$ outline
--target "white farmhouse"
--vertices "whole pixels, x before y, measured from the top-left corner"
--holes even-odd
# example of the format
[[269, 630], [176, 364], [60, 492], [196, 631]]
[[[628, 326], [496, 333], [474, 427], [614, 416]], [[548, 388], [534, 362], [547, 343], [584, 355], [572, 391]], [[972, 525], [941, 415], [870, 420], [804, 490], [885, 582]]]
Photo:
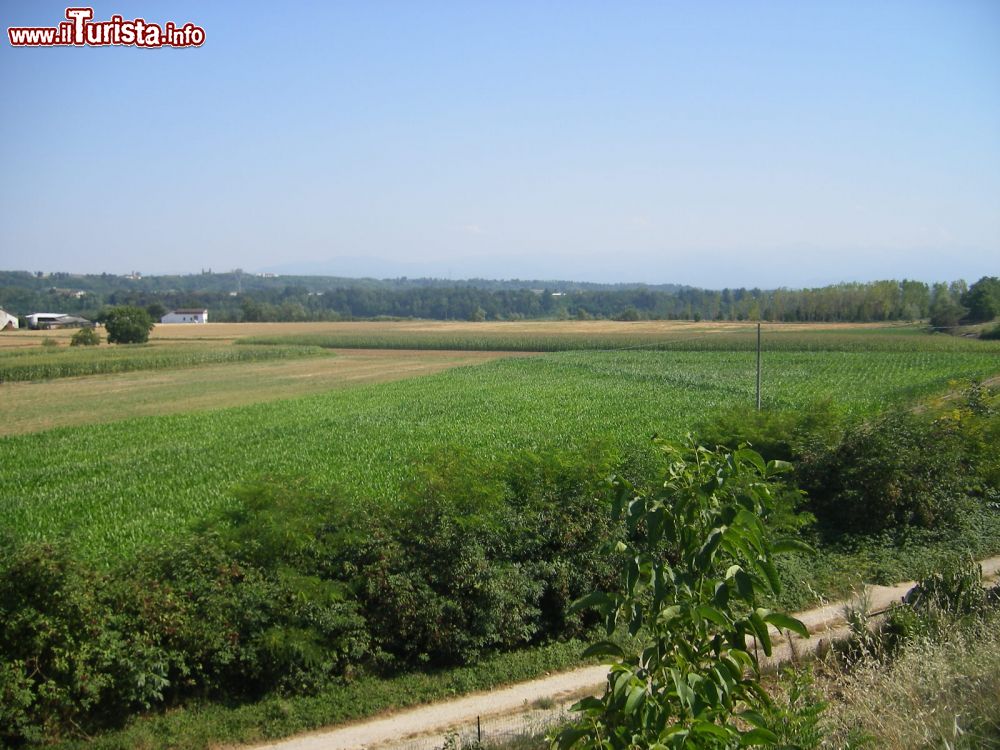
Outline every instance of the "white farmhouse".
[[161, 319], [161, 324], [186, 323], [208, 323], [208, 309], [177, 309], [166, 314]]
[[4, 330], [19, 329], [19, 322], [17, 317], [12, 315], [1, 309], [0, 310], [0, 330]]

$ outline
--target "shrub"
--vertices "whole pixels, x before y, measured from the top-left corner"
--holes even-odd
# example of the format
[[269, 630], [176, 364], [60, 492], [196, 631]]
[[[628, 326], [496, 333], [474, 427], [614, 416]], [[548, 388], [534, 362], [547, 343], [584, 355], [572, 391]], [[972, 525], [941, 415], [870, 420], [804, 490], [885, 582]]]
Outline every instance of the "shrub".
[[800, 485], [809, 495], [808, 506], [828, 533], [872, 534], [891, 529], [930, 528], [956, 525], [968, 503], [964, 491], [962, 435], [953, 423], [903, 411], [896, 411], [849, 427], [839, 443], [830, 449], [820, 449], [806, 456], [800, 464], [798, 474]]
[[46, 545], [4, 546], [0, 551], [0, 665], [0, 695], [0, 739], [5, 744], [24, 740], [56, 737], [105, 724], [111, 717], [120, 716], [125, 707], [156, 697], [161, 681], [132, 653], [124, 636], [110, 627], [110, 615], [98, 596], [100, 579], [74, 560], [65, 549]]
[[70, 346], [92, 346], [101, 344], [101, 337], [93, 327], [89, 326], [85, 326], [77, 330], [71, 338]]
[[344, 676], [366, 651], [367, 637], [356, 607], [337, 584], [278, 568], [262, 569], [233, 555], [215, 534], [198, 534], [146, 552], [126, 565], [100, 575], [76, 560], [63, 548], [40, 545], [4, 545], [0, 550], [0, 741], [4, 745], [86, 733], [118, 724], [137, 710], [175, 704], [193, 697], [253, 698], [271, 690], [305, 692]]
[[602, 478], [612, 471], [614, 456], [598, 446], [579, 452], [523, 454], [493, 466], [465, 451], [453, 449], [428, 458], [417, 478], [405, 490], [396, 514], [370, 534], [355, 564], [359, 574], [357, 585], [376, 645], [385, 666], [465, 664], [490, 651], [517, 648], [552, 637], [579, 634], [584, 622], [580, 616], [566, 616], [569, 603], [595, 586], [611, 582], [612, 570], [606, 561], [592, 553], [610, 538], [621, 536], [608, 514], [609, 502]]
[[148, 312], [142, 308], [131, 306], [119, 306], [110, 308], [104, 315], [104, 324], [107, 331], [107, 339], [109, 343], [126, 344], [143, 343], [147, 342], [154, 324]]
[[734, 408], [700, 424], [695, 430], [698, 442], [703, 445], [722, 446], [730, 450], [735, 450], [744, 443], [748, 444], [766, 460], [794, 461], [806, 451], [820, 446], [834, 444], [842, 433], [842, 421], [831, 399], [824, 399], [799, 409], [772, 410], [768, 409]]

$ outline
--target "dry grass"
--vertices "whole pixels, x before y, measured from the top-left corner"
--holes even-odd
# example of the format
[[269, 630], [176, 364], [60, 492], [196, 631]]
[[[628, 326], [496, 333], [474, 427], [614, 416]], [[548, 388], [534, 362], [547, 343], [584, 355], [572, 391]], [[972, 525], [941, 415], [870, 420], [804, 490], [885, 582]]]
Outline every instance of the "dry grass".
[[396, 380], [430, 374], [454, 367], [481, 363], [511, 353], [421, 351], [345, 350], [332, 357], [239, 363], [171, 370], [145, 371], [62, 379], [48, 382], [3, 384], [4, 397], [0, 402], [0, 435], [24, 434], [59, 427], [111, 422], [134, 417], [192, 412], [291, 398], [358, 385]]
[[[399, 321], [308, 322], [302, 323], [211, 323], [203, 325], [160, 325], [153, 329], [152, 341], [177, 340], [231, 340], [254, 336], [317, 334], [438, 333], [532, 335], [647, 335], [689, 333], [701, 334], [748, 331], [755, 329], [756, 323], [739, 322], [638, 321], [634, 322], [607, 321], [539, 321], [487, 322], [407, 320]], [[826, 324], [806, 323], [785, 324], [767, 323], [768, 328], [784, 330], [845, 331], [886, 327], [884, 323], [875, 324], [833, 323]]]
[[864, 664], [845, 675], [835, 672], [825, 675], [821, 685], [829, 696], [830, 704], [824, 716], [826, 739], [822, 747], [837, 748], [869, 747], [890, 750], [914, 750], [918, 748], [1000, 748], [1000, 614], [996, 613], [970, 627], [953, 631], [949, 638], [941, 640], [921, 640], [909, 645], [900, 656], [889, 664], [873, 661]]

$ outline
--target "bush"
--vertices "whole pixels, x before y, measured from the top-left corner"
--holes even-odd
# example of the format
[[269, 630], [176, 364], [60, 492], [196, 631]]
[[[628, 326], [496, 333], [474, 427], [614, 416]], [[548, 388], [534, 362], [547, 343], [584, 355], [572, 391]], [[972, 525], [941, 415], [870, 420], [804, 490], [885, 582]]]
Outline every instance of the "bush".
[[154, 324], [148, 312], [142, 308], [131, 306], [118, 306], [110, 309], [103, 316], [103, 320], [107, 333], [108, 343], [125, 344], [144, 343], [148, 341], [150, 332], [153, 328]]
[[155, 698], [162, 681], [144, 671], [147, 666], [129, 649], [126, 636], [110, 627], [111, 616], [99, 598], [100, 579], [73, 559], [65, 549], [46, 545], [4, 546], [0, 551], [0, 665], [0, 738], [5, 746], [24, 740], [57, 737], [65, 733], [76, 734], [88, 728], [104, 725], [110, 717], [120, 716], [128, 706]]
[[148, 551], [129, 564], [101, 575], [74, 559], [65, 549], [43, 545], [3, 545], [0, 552], [0, 743], [5, 746], [31, 740], [46, 740], [66, 735], [83, 736], [96, 729], [117, 725], [138, 710], [176, 704], [193, 697], [254, 698], [270, 690], [306, 692], [340, 677], [366, 652], [367, 637], [356, 607], [337, 585], [276, 568], [262, 569], [238, 558], [213, 534], [200, 534]]
[[968, 504], [965, 487], [962, 435], [953, 422], [897, 410], [848, 428], [839, 443], [830, 449], [820, 449], [807, 455], [797, 468], [800, 485], [809, 495], [808, 509], [814, 513], [823, 529], [829, 533], [873, 534], [891, 529], [927, 528], [956, 525]]
[[768, 409], [734, 408], [698, 425], [695, 429], [697, 440], [702, 445], [721, 446], [733, 451], [746, 442], [767, 460], [793, 461], [801, 457], [804, 453], [817, 447], [836, 443], [842, 433], [842, 420], [831, 399], [825, 399], [799, 409], [772, 410]]
[[70, 346], [92, 346], [101, 344], [101, 337], [93, 327], [87, 326], [79, 329], [71, 336]]
[[389, 672], [411, 667], [436, 667], [469, 663], [490, 652], [508, 650], [581, 633], [588, 618], [566, 614], [570, 602], [595, 586], [611, 584], [614, 568], [594, 551], [622, 532], [611, 520], [604, 480], [617, 463], [615, 455], [597, 445], [580, 450], [522, 454], [497, 463], [455, 447], [426, 456], [390, 512], [373, 518], [339, 498], [276, 484], [261, 484], [241, 492], [241, 507], [227, 517], [223, 534], [234, 552], [263, 569], [281, 569], [338, 589], [348, 601], [356, 602], [370, 638], [370, 651], [355, 656], [354, 662]]

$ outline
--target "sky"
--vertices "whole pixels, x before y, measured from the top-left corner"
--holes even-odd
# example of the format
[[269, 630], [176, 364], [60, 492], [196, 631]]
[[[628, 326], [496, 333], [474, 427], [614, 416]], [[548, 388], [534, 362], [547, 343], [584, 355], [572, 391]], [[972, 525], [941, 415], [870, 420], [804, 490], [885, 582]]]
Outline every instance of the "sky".
[[[1000, 275], [1000, 3], [995, 0], [621, 2], [360, 0], [349, 2], [164, 2], [120, 0], [93, 4], [95, 21], [112, 17], [203, 26], [207, 39], [197, 48], [78, 47], [18, 48], [0, 39], [0, 269], [29, 271], [195, 273], [208, 269], [387, 277], [475, 277], [690, 284], [705, 287], [802, 287], [845, 281], [909, 277], [928, 281]], [[0, 26], [53, 26], [65, 20], [66, 2], [0, 0]]]

